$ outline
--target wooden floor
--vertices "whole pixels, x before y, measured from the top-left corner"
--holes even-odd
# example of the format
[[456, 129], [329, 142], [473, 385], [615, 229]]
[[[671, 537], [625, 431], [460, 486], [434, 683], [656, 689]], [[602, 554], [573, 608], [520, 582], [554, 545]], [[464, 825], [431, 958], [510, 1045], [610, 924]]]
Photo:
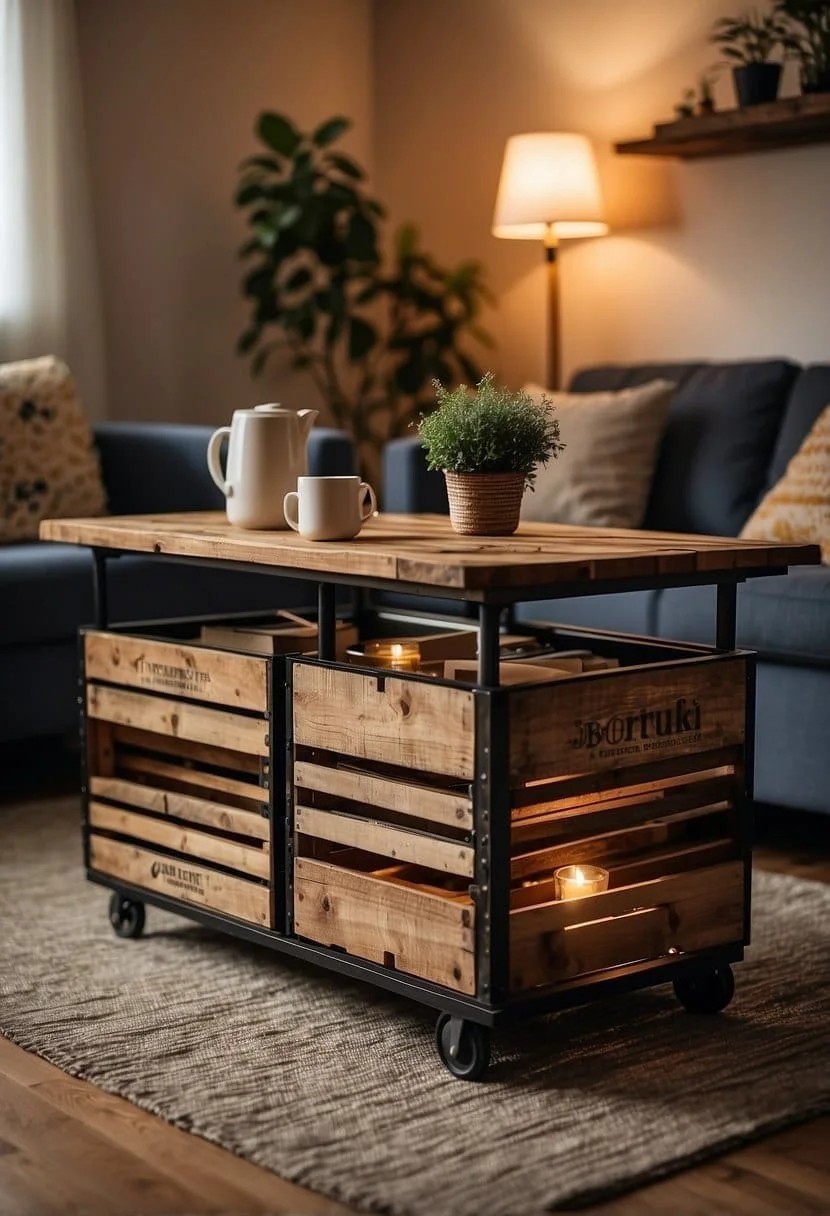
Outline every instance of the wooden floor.
[[[78, 1081], [0, 1037], [0, 1216], [260, 1216], [265, 1213], [312, 1213], [329, 1216], [348, 1210], [281, 1179], [84, 1082]], [[830, 1212], [830, 1116], [786, 1131], [694, 1169], [589, 1210], [599, 1216], [795, 1216]], [[757, 865], [830, 883], [830, 818], [778, 813], [760, 814]], [[52, 763], [49, 784], [57, 791], [71, 778], [72, 764]], [[5, 799], [24, 792], [6, 767]]]

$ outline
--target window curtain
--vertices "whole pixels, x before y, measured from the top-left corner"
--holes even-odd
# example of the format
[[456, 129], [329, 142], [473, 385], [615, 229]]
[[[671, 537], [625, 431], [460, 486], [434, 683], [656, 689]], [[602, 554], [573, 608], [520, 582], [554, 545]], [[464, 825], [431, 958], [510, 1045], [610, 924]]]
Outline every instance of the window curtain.
[[0, 362], [48, 354], [58, 355], [70, 365], [88, 414], [95, 419], [105, 415], [103, 331], [87, 170], [73, 0], [0, 0]]

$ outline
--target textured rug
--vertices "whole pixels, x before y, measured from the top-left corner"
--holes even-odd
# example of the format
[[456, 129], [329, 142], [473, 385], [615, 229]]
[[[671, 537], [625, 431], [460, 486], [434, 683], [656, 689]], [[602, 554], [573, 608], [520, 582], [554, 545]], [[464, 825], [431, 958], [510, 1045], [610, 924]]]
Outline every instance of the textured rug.
[[148, 933], [138, 943], [115, 939], [107, 921], [107, 892], [86, 883], [81, 875], [77, 804], [65, 802], [0, 809], [0, 1032], [58, 1066], [299, 1183], [364, 1210], [403, 1216], [533, 1216], [556, 1206], [578, 1205], [655, 1178], [830, 1108], [827, 980], [830, 973], [830, 888], [787, 877], [757, 874], [754, 942], [748, 961], [737, 968], [737, 996], [727, 1012], [718, 1018], [690, 1017], [664, 987], [578, 1009], [497, 1034], [491, 1079], [478, 1085], [454, 1081], [439, 1063], [432, 1044], [433, 1016], [420, 1008], [148, 909]]

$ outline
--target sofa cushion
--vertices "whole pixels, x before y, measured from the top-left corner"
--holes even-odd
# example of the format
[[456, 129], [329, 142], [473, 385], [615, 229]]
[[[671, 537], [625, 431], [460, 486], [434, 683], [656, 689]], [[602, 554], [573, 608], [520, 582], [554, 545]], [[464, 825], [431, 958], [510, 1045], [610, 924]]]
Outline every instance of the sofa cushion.
[[[768, 654], [787, 656], [824, 664], [830, 663], [830, 568], [823, 566], [794, 567], [787, 576], [752, 579], [739, 586], [737, 645]], [[660, 593], [657, 605], [657, 631], [662, 637], [713, 644], [715, 635], [715, 613], [716, 593], [712, 586], [666, 590]]]
[[654, 637], [656, 624], [656, 604], [658, 591], [641, 591], [605, 595], [568, 598], [527, 603], [518, 607], [516, 615], [519, 621], [537, 620], [547, 622], [601, 629]]
[[830, 404], [822, 412], [789, 465], [783, 477], [764, 497], [741, 531], [741, 538], [776, 541], [786, 543], [814, 543], [820, 545], [823, 563], [830, 564]]
[[769, 471], [767, 489], [776, 485], [784, 475], [790, 461], [797, 453], [807, 435], [824, 409], [830, 404], [830, 364], [808, 366], [800, 372], [793, 386], [776, 443]]
[[643, 520], [673, 387], [672, 381], [659, 381], [615, 392], [573, 394], [548, 391], [531, 383], [523, 389], [538, 404], [552, 402], [566, 446], [557, 459], [538, 469], [533, 493], [525, 494], [522, 506], [522, 520], [554, 522], [591, 526], [638, 528]]
[[40, 520], [49, 517], [94, 516], [104, 514], [106, 501], [98, 454], [94, 447], [92, 433], [67, 365], [50, 356], [0, 365], [0, 542], [5, 543], [36, 539]]
[[570, 389], [580, 392], [623, 388], [657, 379], [673, 380], [679, 387], [672, 401], [645, 519], [646, 528], [736, 536], [765, 489], [768, 469], [790, 389], [798, 371], [795, 365], [781, 359], [755, 362], [624, 365], [600, 366], [576, 373]]
[[[137, 556], [126, 556], [109, 562], [108, 584], [111, 620], [118, 621], [241, 612], [314, 604], [316, 596], [315, 586], [268, 575], [242, 574], [199, 566], [184, 566]], [[0, 647], [73, 640], [80, 625], [91, 623], [93, 611], [92, 568], [89, 550], [61, 544], [31, 542], [0, 548]]]

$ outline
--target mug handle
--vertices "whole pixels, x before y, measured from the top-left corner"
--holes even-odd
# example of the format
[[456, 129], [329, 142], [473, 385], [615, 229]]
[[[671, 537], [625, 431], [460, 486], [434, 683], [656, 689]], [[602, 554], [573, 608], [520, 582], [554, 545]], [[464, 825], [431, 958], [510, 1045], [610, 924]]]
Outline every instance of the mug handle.
[[[369, 483], [361, 482], [359, 488], [359, 499], [361, 503], [361, 523], [366, 522], [377, 510], [377, 501], [375, 493], [373, 489]], [[368, 494], [369, 501], [367, 510], [363, 499]]]
[[213, 480], [225, 497], [231, 497], [234, 491], [225, 479], [225, 475], [221, 467], [220, 454], [220, 448], [225, 436], [230, 436], [232, 429], [228, 426], [223, 426], [214, 432], [210, 437], [207, 448], [207, 466]]
[[[284, 516], [287, 523], [292, 530], [299, 532], [299, 524], [297, 515], [298, 509], [298, 494], [295, 490], [285, 494], [283, 503], [284, 511]], [[293, 506], [293, 514], [291, 509]]]

